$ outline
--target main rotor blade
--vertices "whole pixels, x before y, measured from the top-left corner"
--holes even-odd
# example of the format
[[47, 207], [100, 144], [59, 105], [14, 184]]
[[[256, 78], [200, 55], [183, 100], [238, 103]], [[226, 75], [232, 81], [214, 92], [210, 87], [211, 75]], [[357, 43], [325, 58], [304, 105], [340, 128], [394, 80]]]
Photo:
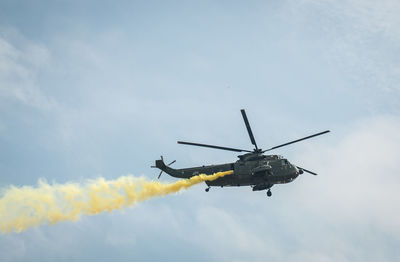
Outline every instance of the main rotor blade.
[[317, 175], [317, 174], [313, 172], [298, 166], [296, 166], [297, 168], [309, 173], [313, 175]]
[[252, 143], [255, 147], [256, 150], [258, 150], [258, 148], [254, 137], [252, 131], [246, 114], [244, 109], [241, 109], [241, 113], [245, 123], [250, 139]]
[[304, 140], [317, 136], [327, 133], [331, 132], [329, 131], [331, 130], [327, 130], [322, 132], [309, 136], [299, 139], [283, 144], [273, 147], [263, 151], [262, 152], [270, 151], [271, 150], [282, 147], [288, 145]]
[[252, 152], [252, 151], [240, 149], [225, 147], [218, 146], [212, 145], [203, 144], [187, 142], [179, 141], [176, 142], [179, 144], [191, 145], [196, 146], [207, 147], [212, 148], [226, 150], [238, 152]]

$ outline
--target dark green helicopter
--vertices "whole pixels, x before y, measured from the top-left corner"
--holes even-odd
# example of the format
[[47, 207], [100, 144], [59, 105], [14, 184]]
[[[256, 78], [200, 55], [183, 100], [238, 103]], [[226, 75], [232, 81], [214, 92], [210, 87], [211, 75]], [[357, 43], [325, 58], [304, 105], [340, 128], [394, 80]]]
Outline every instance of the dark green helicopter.
[[229, 186], [251, 186], [253, 191], [267, 190], [267, 195], [270, 196], [272, 195], [270, 188], [275, 184], [283, 184], [291, 182], [301, 174], [305, 172], [315, 175], [317, 174], [301, 167], [293, 165], [286, 159], [278, 155], [264, 155], [263, 153], [304, 140], [330, 132], [329, 130], [305, 137], [264, 150], [258, 148], [247, 117], [244, 109], [240, 109], [251, 141], [255, 147], [253, 151], [241, 149], [204, 144], [178, 141], [179, 144], [198, 146], [226, 150], [237, 152], [248, 152], [237, 157], [240, 159], [233, 163], [221, 164], [179, 169], [174, 169], [169, 166], [175, 162], [175, 160], [166, 165], [163, 160], [162, 156], [160, 160], [156, 160], [154, 168], [159, 168], [161, 171], [158, 177], [159, 179], [163, 171], [174, 177], [181, 178], [189, 178], [201, 174], [212, 174], [218, 172], [233, 170], [234, 174], [222, 177], [212, 181], [205, 181], [208, 187], [204, 190], [208, 192], [211, 186], [218, 186], [222, 187]]

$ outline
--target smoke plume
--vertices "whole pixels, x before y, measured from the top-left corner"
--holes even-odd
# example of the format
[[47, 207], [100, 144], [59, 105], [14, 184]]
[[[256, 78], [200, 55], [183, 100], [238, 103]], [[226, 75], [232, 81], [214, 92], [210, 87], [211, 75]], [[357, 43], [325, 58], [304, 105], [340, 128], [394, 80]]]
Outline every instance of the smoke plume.
[[81, 215], [93, 215], [108, 211], [125, 208], [150, 198], [162, 196], [181, 191], [199, 183], [206, 181], [211, 181], [223, 176], [233, 174], [233, 171], [220, 172], [210, 175], [201, 174], [188, 179], [184, 179], [171, 183], [165, 183], [154, 181], [149, 181], [143, 178], [136, 178], [132, 176], [123, 176], [115, 180], [106, 180], [102, 178], [89, 181], [85, 184], [68, 183], [66, 184], [50, 184], [40, 179], [37, 187], [26, 186], [20, 187], [11, 186], [7, 189], [3, 189], [0, 200], [0, 232], [4, 233], [8, 232], [21, 232], [31, 227], [43, 224], [52, 224], [67, 220], [74, 221], [78, 220]]

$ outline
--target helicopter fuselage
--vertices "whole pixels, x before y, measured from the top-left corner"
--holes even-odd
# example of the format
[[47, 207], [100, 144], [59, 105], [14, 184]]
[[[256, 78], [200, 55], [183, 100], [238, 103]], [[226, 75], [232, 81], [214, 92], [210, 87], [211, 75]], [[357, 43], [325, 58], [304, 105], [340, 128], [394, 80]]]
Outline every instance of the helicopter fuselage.
[[280, 184], [292, 182], [302, 171], [285, 159], [278, 155], [266, 155], [254, 153], [247, 153], [249, 154], [240, 155], [239, 160], [233, 163], [229, 163], [217, 165], [211, 165], [187, 168], [179, 169], [174, 169], [166, 166], [162, 160], [156, 160], [156, 166], [171, 176], [179, 178], [188, 178], [200, 174], [205, 174], [209, 175], [214, 173], [232, 170], [234, 171], [234, 175], [225, 176], [212, 181], [207, 181], [206, 183], [209, 187], [214, 186], [226, 187], [229, 186], [253, 186], [253, 191], [263, 190], [268, 189], [275, 184]]

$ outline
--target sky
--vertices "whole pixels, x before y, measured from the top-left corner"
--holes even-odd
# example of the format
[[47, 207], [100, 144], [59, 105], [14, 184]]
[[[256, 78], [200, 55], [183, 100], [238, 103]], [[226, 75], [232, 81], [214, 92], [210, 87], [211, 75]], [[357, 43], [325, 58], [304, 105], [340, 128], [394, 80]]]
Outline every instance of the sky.
[[[129, 174], [155, 179], [159, 173], [150, 167], [162, 154], [168, 162], [176, 159], [175, 168], [237, 161], [236, 153], [178, 145], [177, 140], [253, 149], [239, 110], [245, 108], [259, 148], [267, 148], [328, 129], [332, 133], [273, 151], [298, 165], [317, 172], [318, 176], [303, 175], [290, 184], [273, 186], [271, 199], [264, 192], [252, 192], [250, 187], [230, 188], [212, 188], [209, 193], [204, 192], [205, 185], [199, 185], [179, 194], [150, 200], [125, 210], [84, 217], [76, 222], [63, 222], [52, 226], [44, 225], [19, 234], [0, 234], [0, 261], [141, 261], [146, 260], [205, 261], [399, 261], [400, 228], [398, 158], [400, 154], [400, 3], [395, 0], [374, 1], [370, 0], [230, 1], [13, 1], [1, 0], [0, 9], [0, 187], [31, 185], [35, 186], [40, 178], [59, 183], [80, 182], [100, 177], [112, 179]], [[168, 182], [177, 180], [164, 174], [161, 179]]]

